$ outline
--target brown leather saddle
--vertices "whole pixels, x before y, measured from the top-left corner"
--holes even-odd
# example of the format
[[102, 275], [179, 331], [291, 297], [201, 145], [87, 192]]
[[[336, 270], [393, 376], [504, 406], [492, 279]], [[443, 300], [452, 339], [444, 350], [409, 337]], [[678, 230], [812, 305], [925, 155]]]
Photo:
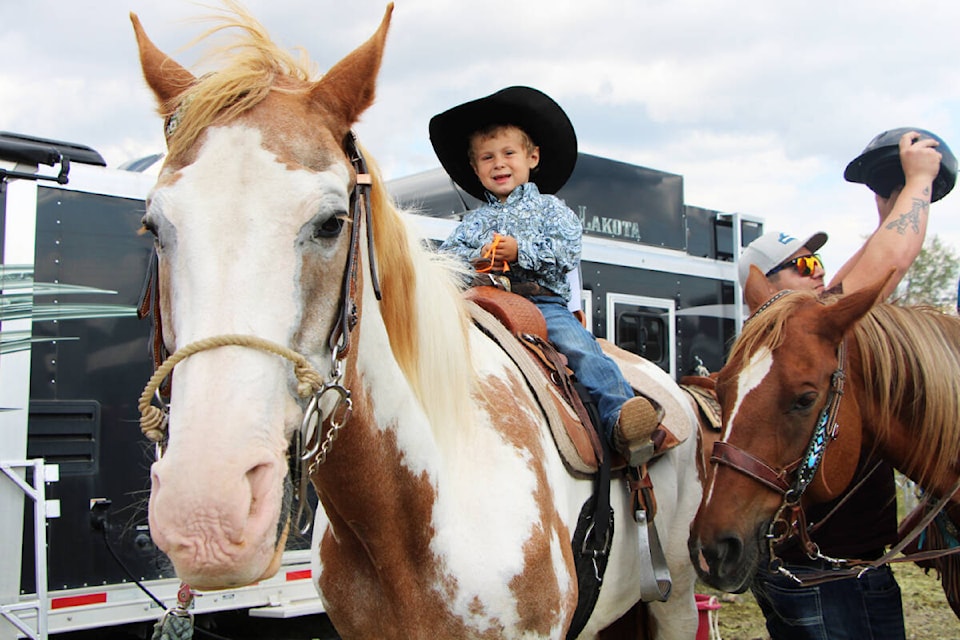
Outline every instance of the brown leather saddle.
[[477, 286], [468, 289], [464, 295], [473, 305], [469, 307], [474, 321], [504, 349], [522, 371], [545, 413], [559, 451], [571, 472], [590, 475], [596, 472], [604, 455], [599, 434], [573, 383], [572, 374], [565, 357], [548, 341], [546, 323], [539, 309], [529, 299], [493, 286]]

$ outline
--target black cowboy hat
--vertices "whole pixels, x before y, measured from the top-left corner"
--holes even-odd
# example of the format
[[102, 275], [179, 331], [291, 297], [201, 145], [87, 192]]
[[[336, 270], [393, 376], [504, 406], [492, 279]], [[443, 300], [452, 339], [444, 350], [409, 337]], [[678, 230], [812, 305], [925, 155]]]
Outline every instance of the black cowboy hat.
[[921, 139], [932, 138], [939, 143], [936, 149], [942, 155], [940, 171], [934, 181], [931, 202], [939, 200], [952, 190], [956, 182], [958, 165], [956, 158], [943, 139], [929, 131], [919, 128], [903, 127], [882, 132], [870, 141], [861, 154], [848, 164], [843, 175], [847, 181], [866, 184], [872, 191], [884, 198], [889, 197], [893, 189], [904, 184], [905, 178], [899, 155], [899, 141], [901, 136], [910, 131], [915, 131]]
[[429, 124], [429, 135], [437, 156], [443, 167], [457, 185], [476, 198], [483, 200], [485, 190], [470, 164], [468, 154], [470, 136], [484, 126], [497, 124], [514, 125], [525, 131], [540, 149], [540, 164], [531, 174], [531, 181], [535, 182], [542, 193], [555, 193], [566, 183], [574, 168], [577, 158], [577, 141], [574, 129], [568, 117], [559, 105], [544, 93], [530, 87], [514, 86], [500, 90], [488, 96], [459, 105], [433, 117]]

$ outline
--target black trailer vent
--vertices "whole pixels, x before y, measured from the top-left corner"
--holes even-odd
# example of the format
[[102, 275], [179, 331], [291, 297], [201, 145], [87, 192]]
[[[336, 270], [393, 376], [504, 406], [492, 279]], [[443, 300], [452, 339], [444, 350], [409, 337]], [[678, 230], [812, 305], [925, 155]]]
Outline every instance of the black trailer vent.
[[29, 415], [27, 452], [28, 458], [43, 458], [46, 462], [59, 465], [61, 475], [93, 474], [97, 472], [97, 454], [100, 432], [100, 404], [94, 400], [74, 401], [34, 401], [30, 403]]

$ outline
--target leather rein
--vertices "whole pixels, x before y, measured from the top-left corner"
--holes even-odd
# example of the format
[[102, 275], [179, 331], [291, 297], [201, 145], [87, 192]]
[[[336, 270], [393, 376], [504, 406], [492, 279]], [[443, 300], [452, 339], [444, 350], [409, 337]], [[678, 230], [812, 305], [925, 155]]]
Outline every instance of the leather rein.
[[[163, 342], [159, 287], [158, 254], [153, 253], [138, 307], [138, 315], [141, 319], [151, 314], [153, 321], [152, 349], [155, 371], [140, 396], [139, 404], [141, 431], [156, 444], [155, 454], [157, 461], [162, 457], [168, 436], [170, 380], [175, 366], [189, 356], [204, 350], [226, 346], [250, 347], [278, 355], [293, 362], [298, 383], [297, 390], [299, 397], [308, 398], [301, 424], [292, 444], [291, 473], [299, 504], [297, 517], [298, 527], [305, 535], [312, 523], [312, 510], [306, 498], [309, 479], [326, 460], [334, 442], [350, 417], [352, 410], [351, 391], [342, 385], [343, 363], [350, 349], [350, 334], [358, 322], [358, 278], [360, 259], [360, 233], [361, 221], [366, 228], [369, 268], [373, 290], [377, 300], [381, 298], [374, 251], [371, 198], [372, 179], [354, 133], [350, 131], [345, 142], [345, 149], [357, 177], [351, 197], [351, 236], [342, 282], [337, 320], [328, 338], [331, 368], [326, 379], [317, 372], [305, 356], [276, 343], [254, 336], [230, 334], [203, 339], [186, 345], [169, 356]], [[325, 437], [321, 439], [321, 426], [326, 421], [329, 425]], [[325, 397], [330, 395], [332, 402], [324, 403]], [[159, 406], [152, 404], [155, 398]]]

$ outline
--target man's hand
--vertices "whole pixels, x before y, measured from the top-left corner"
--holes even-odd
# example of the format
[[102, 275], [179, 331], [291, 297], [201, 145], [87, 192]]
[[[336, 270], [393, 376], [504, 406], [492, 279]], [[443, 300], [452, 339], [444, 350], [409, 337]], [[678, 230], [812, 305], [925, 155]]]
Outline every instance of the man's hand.
[[942, 156], [936, 149], [939, 143], [931, 138], [921, 138], [917, 132], [906, 132], [899, 141], [899, 154], [906, 181], [910, 182], [912, 178], [932, 182], [939, 173]]

